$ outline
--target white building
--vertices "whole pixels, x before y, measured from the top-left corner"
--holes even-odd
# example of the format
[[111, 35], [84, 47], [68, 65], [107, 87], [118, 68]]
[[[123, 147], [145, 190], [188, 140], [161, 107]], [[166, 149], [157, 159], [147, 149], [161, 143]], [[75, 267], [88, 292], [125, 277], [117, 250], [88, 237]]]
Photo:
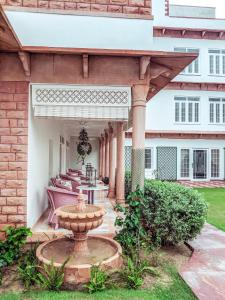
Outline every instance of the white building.
[[[224, 131], [225, 127], [225, 20], [215, 19], [215, 10], [207, 8], [179, 7], [170, 6], [173, 17], [169, 16], [169, 7], [166, 0], [166, 12], [164, 0], [153, 0], [154, 29], [153, 48], [158, 49], [163, 49], [167, 51], [190, 52], [199, 52], [199, 57], [190, 65], [165, 88], [150, 100], [147, 105], [146, 136], [146, 177], [157, 177], [161, 179], [176, 180], [223, 180], [225, 176], [225, 135]], [[130, 169], [131, 153], [131, 138], [126, 139], [126, 168]], [[198, 12], [198, 18], [193, 17], [193, 10]], [[127, 137], [132, 135], [127, 133]]]

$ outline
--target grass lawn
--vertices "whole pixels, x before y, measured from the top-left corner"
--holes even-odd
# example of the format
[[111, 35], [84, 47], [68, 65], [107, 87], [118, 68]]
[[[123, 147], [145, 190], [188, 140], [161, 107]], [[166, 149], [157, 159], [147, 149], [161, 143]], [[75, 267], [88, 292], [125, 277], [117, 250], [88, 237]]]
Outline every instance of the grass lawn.
[[223, 188], [197, 188], [198, 192], [202, 193], [204, 196], [206, 200], [209, 205], [207, 221], [219, 229], [225, 231], [225, 189]]
[[118, 300], [122, 299], [130, 300], [130, 299], [134, 300], [138, 299], [143, 300], [172, 300], [177, 299], [188, 300], [192, 300], [196, 299], [189, 287], [186, 284], [180, 277], [177, 272], [174, 268], [168, 267], [168, 274], [172, 280], [171, 284], [167, 285], [160, 284], [148, 290], [134, 290], [120, 289], [108, 290], [90, 295], [86, 293], [76, 292], [49, 292], [45, 291], [43, 292], [37, 291], [22, 293], [14, 293], [0, 294], [0, 299], [3, 300], [105, 300], [105, 299], [109, 300], [113, 299]]

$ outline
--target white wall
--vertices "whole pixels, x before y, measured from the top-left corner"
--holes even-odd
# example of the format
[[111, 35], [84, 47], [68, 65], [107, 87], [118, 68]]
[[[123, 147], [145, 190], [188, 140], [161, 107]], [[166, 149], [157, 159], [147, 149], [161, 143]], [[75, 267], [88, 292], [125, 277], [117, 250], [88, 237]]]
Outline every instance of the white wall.
[[[225, 128], [225, 124], [220, 124], [218, 125], [209, 123], [209, 97], [225, 97], [225, 92], [199, 91], [190, 91], [180, 90], [176, 91], [172, 90], [162, 90], [148, 102], [147, 107], [146, 116], [146, 130], [167, 131], [198, 131], [196, 132], [202, 131], [213, 132], [217, 131], [224, 132]], [[199, 120], [201, 121], [197, 124], [189, 124], [175, 123], [175, 111], [174, 96], [193, 96], [200, 97]]]
[[59, 121], [53, 120], [35, 119], [33, 116], [33, 112], [31, 107], [29, 114], [29, 118], [28, 145], [28, 183], [27, 206], [27, 223], [29, 227], [32, 227], [37, 221], [48, 206], [47, 194], [45, 189], [48, 185], [49, 181], [49, 141], [51, 138], [53, 145], [52, 174], [55, 177], [59, 172], [59, 151], [60, 135], [63, 135], [62, 129], [62, 125]]
[[[85, 160], [85, 164], [87, 163], [91, 163], [94, 168], [97, 169], [97, 173], [98, 175], [99, 163], [99, 142], [97, 138], [90, 138], [90, 142], [92, 146], [92, 151], [90, 155], [89, 154]], [[77, 153], [77, 147], [78, 137], [71, 137], [70, 142], [70, 164], [72, 168], [76, 168], [81, 169], [82, 163], [80, 162], [78, 162], [79, 155]]]
[[[206, 40], [202, 39], [170, 38], [154, 38], [154, 46], [155, 50], [168, 51], [172, 51], [173, 53], [175, 47], [195, 48], [199, 50], [199, 75], [191, 75], [187, 74], [183, 75], [179, 75], [172, 81], [193, 82], [205, 82], [224, 83], [225, 79], [225, 76], [215, 75], [209, 75], [209, 58], [208, 49], [225, 49], [225, 40]], [[224, 24], [225, 27], [225, 21]]]
[[[145, 147], [152, 148], [153, 153], [152, 156], [152, 169], [149, 170], [145, 169], [145, 174], [146, 178], [154, 178], [154, 172], [157, 167], [157, 152], [156, 147], [177, 147], [178, 158], [177, 163], [177, 171], [178, 179], [182, 179], [180, 177], [180, 149], [186, 148], [191, 149], [206, 149], [210, 152], [210, 149], [220, 149], [220, 176], [218, 179], [224, 180], [224, 156], [225, 140], [211, 140], [197, 139], [193, 140], [187, 139], [165, 139], [153, 138], [151, 139], [145, 139]], [[132, 146], [132, 140], [130, 139], [125, 139], [125, 146]], [[210, 154], [209, 152], [208, 159], [208, 174], [210, 174]]]

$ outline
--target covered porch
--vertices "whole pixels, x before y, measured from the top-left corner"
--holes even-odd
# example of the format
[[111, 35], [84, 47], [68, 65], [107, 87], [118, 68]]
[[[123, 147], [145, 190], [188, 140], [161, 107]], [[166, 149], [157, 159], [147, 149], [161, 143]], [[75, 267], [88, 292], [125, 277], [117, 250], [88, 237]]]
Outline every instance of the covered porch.
[[[70, 168], [81, 169], [75, 158], [77, 137], [81, 128], [86, 127], [94, 151], [87, 159], [96, 168], [99, 179], [109, 177], [108, 197], [118, 203], [124, 203], [124, 146], [125, 134], [126, 130], [132, 130], [132, 188], [135, 189], [137, 185], [143, 186], [144, 180], [144, 155], [146, 102], [162, 89], [182, 70], [198, 56], [193, 53], [164, 52], [153, 50], [152, 20], [147, 17], [114, 16], [110, 17], [77, 15], [73, 12], [66, 14], [57, 12], [51, 13], [28, 10], [24, 12], [18, 9], [0, 9], [0, 20], [5, 29], [0, 42], [2, 62], [0, 80], [6, 82], [25, 82], [27, 87], [23, 100], [27, 105], [24, 109], [24, 116], [28, 115], [28, 147], [23, 149], [24, 153], [28, 155], [28, 171], [23, 174], [27, 184], [27, 192], [23, 194], [23, 219], [18, 218], [18, 223], [24, 223], [36, 230], [39, 223], [48, 206], [46, 188], [49, 184], [49, 179], [65, 172]], [[56, 25], [63, 23], [67, 26], [58, 28], [57, 35], [54, 30]], [[95, 26], [91, 28], [83, 25], [95, 21]], [[16, 95], [17, 88], [11, 102], [22, 97]], [[102, 199], [107, 196], [105, 191], [102, 196], [95, 200]], [[84, 28], [83, 35], [81, 35], [81, 24]], [[15, 168], [20, 168], [18, 163]], [[6, 196], [9, 198], [15, 194]]]

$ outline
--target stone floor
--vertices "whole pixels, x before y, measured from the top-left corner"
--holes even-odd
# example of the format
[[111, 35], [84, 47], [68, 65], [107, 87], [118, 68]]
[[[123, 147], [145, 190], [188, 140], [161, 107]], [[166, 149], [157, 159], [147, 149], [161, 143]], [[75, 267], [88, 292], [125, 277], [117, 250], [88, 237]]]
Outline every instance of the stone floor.
[[182, 180], [177, 182], [181, 183], [181, 184], [191, 188], [197, 188], [201, 187], [206, 188], [225, 188], [225, 181], [221, 180], [204, 181], [188, 181]]
[[201, 234], [193, 241], [189, 243], [194, 251], [192, 256], [188, 263], [184, 265], [180, 273], [182, 277], [191, 288], [199, 300], [221, 300], [225, 299], [225, 232], [221, 231], [217, 229], [212, 225], [206, 224], [203, 229]]
[[[102, 235], [104, 235], [110, 237], [114, 235], [115, 233], [115, 228], [114, 223], [117, 216], [116, 213], [113, 208], [113, 200], [109, 200], [107, 197], [107, 192], [103, 191], [99, 192], [96, 192], [95, 195], [96, 197], [94, 201], [94, 204], [104, 206], [106, 213], [104, 217], [104, 220], [102, 225], [98, 228], [89, 232], [89, 234]], [[71, 232], [67, 230], [60, 228], [55, 230], [49, 225], [47, 220], [48, 214], [48, 209], [42, 216], [36, 224], [32, 227], [33, 235], [30, 241], [43, 241], [49, 239], [47, 238], [58, 237], [67, 234], [71, 234]]]

